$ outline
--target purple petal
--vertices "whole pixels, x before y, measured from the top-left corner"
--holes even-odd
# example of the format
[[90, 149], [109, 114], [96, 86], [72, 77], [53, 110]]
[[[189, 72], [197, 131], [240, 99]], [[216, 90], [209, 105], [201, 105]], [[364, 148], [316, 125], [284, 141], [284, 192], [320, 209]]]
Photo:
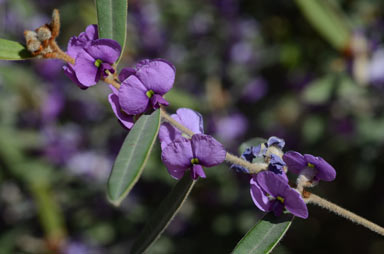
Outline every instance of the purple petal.
[[155, 110], [159, 108], [160, 108], [161, 105], [167, 106], [169, 105], [168, 101], [165, 100], [162, 96], [158, 94], [154, 94], [150, 99], [151, 104], [153, 109]]
[[202, 166], [197, 164], [194, 164], [192, 168], [192, 179], [195, 180], [199, 177], [204, 178], [206, 178], [206, 176]]
[[98, 74], [98, 69], [94, 64], [95, 59], [92, 58], [87, 52], [83, 51], [82, 51], [77, 56], [75, 64], [73, 68], [76, 74], [77, 79], [78, 79], [81, 84], [87, 87], [94, 85], [99, 81], [100, 77]]
[[112, 64], [119, 58], [121, 50], [121, 46], [116, 41], [109, 39], [97, 39], [99, 40], [92, 41], [85, 49], [95, 60], [99, 59], [110, 64]]
[[185, 108], [179, 108], [176, 112], [174, 119], [178, 121], [178, 122], [182, 124], [196, 134], [199, 133], [203, 134], [204, 133], [203, 124], [203, 119], [201, 114], [191, 109]]
[[184, 171], [191, 167], [191, 159], [193, 158], [193, 154], [192, 150], [191, 141], [188, 139], [181, 137], [181, 138], [171, 143], [162, 150], [161, 158], [163, 162], [168, 169], [172, 171]]
[[181, 132], [170, 124], [166, 122], [160, 126], [159, 133], [159, 138], [162, 150], [170, 143], [176, 139], [176, 138], [181, 136]]
[[284, 205], [279, 201], [277, 200], [273, 200], [275, 201], [272, 201], [271, 209], [276, 217], [281, 216], [281, 213], [282, 215], [284, 209]]
[[163, 95], [171, 89], [173, 85], [175, 78], [175, 67], [171, 64], [164, 60], [158, 59], [160, 60], [155, 60], [147, 62], [140, 66], [135, 75], [141, 80], [145, 87], [149, 90], [153, 90], [157, 94]]
[[306, 205], [301, 196], [298, 192], [291, 188], [290, 188], [286, 190], [284, 198], [284, 204], [287, 210], [293, 214], [294, 215], [298, 217], [304, 218], [304, 219], [308, 217], [308, 210]]
[[257, 182], [261, 188], [263, 190], [274, 197], [278, 197], [279, 196], [284, 197], [284, 192], [288, 189], [286, 188], [290, 188], [287, 182], [280, 176], [272, 172], [268, 171], [264, 171], [259, 173], [256, 175], [256, 180]]
[[63, 68], [64, 72], [72, 81], [73, 82], [77, 85], [78, 85], [79, 88], [83, 89], [83, 90], [88, 88], [88, 86], [83, 86], [85, 85], [81, 84], [77, 78], [75, 73], [72, 67], [68, 64], [69, 65], [64, 65]]
[[[94, 24], [87, 26], [87, 27], [85, 31], [84, 36], [85, 36], [88, 41], [89, 39], [89, 41], [98, 39], [98, 26], [95, 24]], [[78, 36], [80, 37], [83, 35], [81, 34]]]
[[168, 171], [171, 176], [176, 179], [179, 180], [183, 177], [186, 170], [187, 169], [176, 168], [174, 169], [170, 167], [166, 169], [168, 170]]
[[288, 151], [283, 155], [283, 159], [286, 164], [287, 164], [289, 172], [290, 171], [291, 171], [296, 174], [300, 174], [301, 170], [303, 170], [307, 165], [306, 161], [303, 155], [297, 152], [293, 151]]
[[267, 212], [271, 211], [271, 203], [269, 199], [262, 189], [260, 187], [257, 182], [256, 182], [254, 177], [252, 177], [250, 181], [250, 185], [251, 185], [250, 189], [250, 193], [253, 201], [256, 206], [261, 210], [265, 212]]
[[68, 43], [67, 50], [67, 54], [75, 58], [77, 55], [83, 48], [91, 43], [91, 41], [98, 39], [98, 34], [97, 25], [89, 25], [86, 29], [86, 31], [81, 33], [78, 37], [75, 36], [71, 37]]
[[284, 140], [274, 136], [273, 136], [269, 138], [267, 142], [268, 147], [272, 146], [273, 145], [274, 145], [280, 148], [280, 150], [281, 148], [282, 150], [285, 145], [285, 141]]
[[122, 110], [119, 103], [119, 99], [117, 95], [113, 93], [110, 93], [108, 97], [110, 105], [111, 105], [113, 111], [118, 119], [125, 128], [130, 129], [132, 128], [134, 124], [134, 120], [132, 115], [128, 115], [123, 112], [122, 111]]
[[136, 76], [132, 75], [123, 82], [119, 90], [119, 102], [122, 108], [127, 114], [132, 115], [143, 113], [146, 109], [149, 103], [149, 99], [146, 94], [147, 90], [146, 89], [141, 82]]
[[123, 68], [120, 72], [118, 77], [121, 82], [128, 78], [130, 76], [136, 73], [136, 70], [132, 68]]
[[109, 85], [109, 88], [112, 90], [113, 94], [118, 95], [119, 91], [118, 89], [111, 85]]
[[191, 140], [193, 152], [195, 157], [199, 159], [199, 164], [207, 167], [211, 167], [219, 164], [224, 161], [226, 156], [226, 152], [222, 144], [212, 137], [208, 135], [200, 134], [193, 135]]
[[314, 165], [317, 170], [317, 173], [315, 177], [319, 180], [328, 181], [333, 181], [336, 177], [336, 171], [330, 164], [326, 162], [323, 158], [314, 156], [309, 154], [305, 154], [304, 157], [307, 162], [312, 164], [313, 165]]

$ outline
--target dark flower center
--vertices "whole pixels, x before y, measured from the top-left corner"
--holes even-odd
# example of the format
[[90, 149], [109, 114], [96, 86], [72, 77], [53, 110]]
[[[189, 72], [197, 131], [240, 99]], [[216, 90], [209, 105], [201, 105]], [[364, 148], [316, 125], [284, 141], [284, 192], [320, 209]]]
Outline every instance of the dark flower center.
[[101, 67], [99, 66], [104, 62], [100, 59], [96, 59], [96, 62], [95, 60], [94, 64], [97, 68]]
[[146, 92], [146, 96], [149, 98], [150, 98], [154, 95], [154, 91], [152, 90], [150, 90]]
[[198, 164], [199, 162], [198, 158], [192, 158], [191, 160], [191, 164]]

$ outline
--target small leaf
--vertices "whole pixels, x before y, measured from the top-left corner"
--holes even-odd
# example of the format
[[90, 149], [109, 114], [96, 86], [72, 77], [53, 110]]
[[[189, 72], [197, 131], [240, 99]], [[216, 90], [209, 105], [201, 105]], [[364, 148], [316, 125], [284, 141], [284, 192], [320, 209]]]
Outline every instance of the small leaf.
[[8, 40], [0, 38], [0, 60], [25, 60], [33, 57], [30, 52], [29, 52], [25, 46], [18, 42]]
[[116, 41], [120, 44], [122, 48], [121, 55], [123, 54], [125, 45], [127, 28], [126, 25], [127, 21], [128, 1], [126, 0], [96, 0], [96, 4], [98, 24], [99, 36], [101, 38], [105, 38], [112, 39]]
[[187, 198], [194, 185], [196, 181], [192, 180], [190, 174], [185, 174], [183, 178], [175, 185], [173, 189], [162, 202], [159, 206], [156, 212], [152, 215], [134, 243], [131, 252], [132, 254], [139, 253], [144, 253], [160, 236], [170, 223], [177, 213]]
[[273, 249], [279, 242], [285, 234], [290, 226], [294, 217], [293, 215], [289, 214], [284, 214], [279, 217], [275, 217], [272, 213], [268, 213], [262, 220], [258, 221], [254, 227], [248, 231], [246, 235], [239, 241], [234, 250], [232, 254], [253, 254], [270, 253]]
[[119, 205], [133, 187], [139, 178], [144, 168], [158, 133], [160, 124], [160, 110], [157, 110], [150, 115], [142, 115], [128, 134], [116, 159], [111, 172], [108, 182], [108, 197], [111, 202], [116, 205]]
[[303, 13], [311, 24], [333, 47], [339, 50], [344, 50], [348, 45], [351, 35], [351, 30], [349, 22], [347, 18], [340, 9], [340, 8], [335, 1], [323, 0], [296, 0], [297, 5], [298, 5]]

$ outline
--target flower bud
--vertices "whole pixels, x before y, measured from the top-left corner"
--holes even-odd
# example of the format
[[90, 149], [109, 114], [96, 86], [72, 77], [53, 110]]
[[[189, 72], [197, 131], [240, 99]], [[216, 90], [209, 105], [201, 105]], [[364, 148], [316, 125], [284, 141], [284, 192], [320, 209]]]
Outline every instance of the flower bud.
[[37, 38], [42, 42], [51, 38], [52, 36], [52, 34], [49, 28], [45, 26], [41, 26], [43, 27], [40, 27], [36, 30], [37, 34]]

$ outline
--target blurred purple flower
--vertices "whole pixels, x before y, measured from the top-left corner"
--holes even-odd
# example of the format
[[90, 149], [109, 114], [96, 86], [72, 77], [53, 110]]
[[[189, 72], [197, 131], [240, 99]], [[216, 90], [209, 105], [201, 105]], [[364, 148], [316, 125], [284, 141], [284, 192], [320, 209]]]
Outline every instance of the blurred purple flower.
[[[179, 108], [176, 112], [176, 114], [172, 114], [171, 117], [184, 126], [196, 134], [204, 134], [203, 123], [203, 118], [201, 114], [193, 110], [186, 108]], [[182, 136], [181, 131], [176, 128], [169, 123], [165, 122], [160, 126], [159, 134], [159, 138], [162, 150], [169, 144], [174, 141], [178, 138]]]
[[368, 69], [369, 67], [369, 78], [371, 83], [375, 85], [383, 85], [384, 83], [384, 48], [380, 48], [375, 51], [374, 52], [370, 63]]
[[172, 88], [175, 78], [175, 67], [166, 61], [161, 59], [157, 59], [155, 60], [145, 60], [140, 62], [136, 67], [135, 73], [130, 75], [124, 80], [122, 82], [119, 92], [119, 103], [122, 109], [129, 115], [133, 115], [140, 114], [150, 109], [156, 110], [162, 105], [168, 106], [168, 103], [162, 96]]
[[215, 122], [217, 122], [216, 127], [216, 133], [219, 138], [225, 143], [230, 143], [238, 139], [243, 135], [244, 135], [248, 128], [248, 122], [246, 118], [243, 114], [237, 113], [221, 118], [220, 119]]
[[162, 151], [161, 159], [166, 166], [171, 176], [177, 179], [181, 179], [187, 170], [191, 169], [192, 173], [192, 177], [195, 181], [199, 177], [205, 178], [206, 176], [202, 166], [211, 167], [220, 164], [225, 160], [226, 152], [223, 146], [211, 136], [202, 134], [195, 134], [189, 139], [181, 137], [166, 146]]
[[58, 92], [50, 92], [46, 97], [45, 96], [41, 107], [42, 120], [46, 123], [50, 122], [56, 119], [56, 118], [60, 113], [63, 108], [64, 104], [64, 99], [62, 93]]
[[122, 109], [119, 103], [118, 92], [118, 90], [112, 86], [109, 87], [112, 89], [112, 93], [110, 95], [109, 93], [108, 99], [114, 113], [118, 119], [121, 124], [128, 130], [132, 128], [134, 124], [134, 116], [126, 114]]
[[254, 79], [245, 86], [242, 92], [242, 98], [246, 101], [250, 103], [256, 102], [265, 96], [268, 90], [268, 88], [267, 84], [265, 80], [261, 78], [258, 78]]
[[256, 206], [261, 210], [265, 212], [273, 211], [276, 216], [280, 216], [285, 208], [294, 215], [298, 217], [304, 218], [304, 219], [308, 217], [308, 211], [306, 205], [301, 196], [298, 192], [290, 187], [287, 182], [277, 175], [272, 172], [267, 171], [263, 171], [254, 176], [250, 181], [251, 186], [250, 190], [251, 196]]
[[110, 170], [112, 166], [112, 160], [102, 154], [86, 151], [88, 152], [78, 152], [67, 161], [67, 166], [70, 171], [77, 175], [82, 176], [90, 177], [89, 181], [90, 180], [106, 181]]
[[58, 75], [62, 68], [62, 61], [58, 59], [44, 59], [44, 61], [36, 61], [36, 71], [44, 78], [50, 81], [55, 82], [57, 79]]
[[308, 168], [312, 168], [316, 171], [314, 177], [315, 181], [321, 180], [326, 181], [333, 181], [336, 177], [336, 172], [334, 168], [321, 157], [316, 157], [312, 155], [308, 154], [303, 155], [297, 152], [293, 151], [289, 151], [284, 154], [283, 159], [287, 165], [289, 170], [296, 174], [300, 174], [302, 170]]

